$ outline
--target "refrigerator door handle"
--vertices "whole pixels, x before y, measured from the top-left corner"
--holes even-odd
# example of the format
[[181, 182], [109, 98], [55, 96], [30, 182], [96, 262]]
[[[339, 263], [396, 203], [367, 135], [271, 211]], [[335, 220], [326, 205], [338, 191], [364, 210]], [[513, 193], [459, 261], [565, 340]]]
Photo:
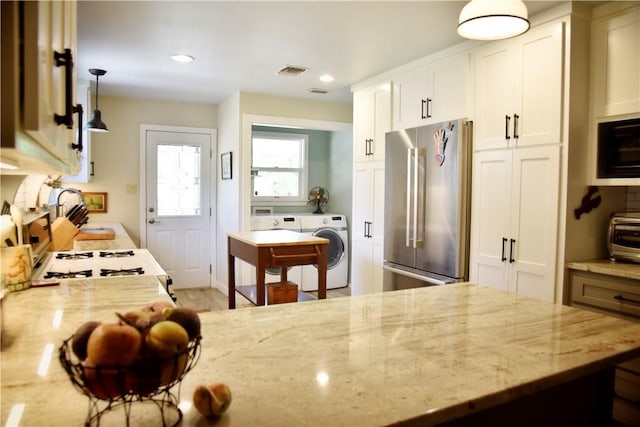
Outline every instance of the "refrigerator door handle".
[[418, 245], [418, 208], [419, 210], [418, 201], [418, 190], [419, 182], [418, 178], [419, 168], [419, 148], [415, 146], [414, 151], [414, 168], [413, 172], [414, 174], [413, 197], [413, 243], [412, 247], [417, 249]]
[[411, 214], [410, 216], [411, 208], [411, 173], [409, 172], [411, 169], [411, 161], [412, 149], [408, 147], [407, 152], [407, 165], [406, 172], [407, 170], [406, 195], [407, 195], [406, 202], [405, 221], [406, 239], [405, 246], [410, 248], [411, 228]]

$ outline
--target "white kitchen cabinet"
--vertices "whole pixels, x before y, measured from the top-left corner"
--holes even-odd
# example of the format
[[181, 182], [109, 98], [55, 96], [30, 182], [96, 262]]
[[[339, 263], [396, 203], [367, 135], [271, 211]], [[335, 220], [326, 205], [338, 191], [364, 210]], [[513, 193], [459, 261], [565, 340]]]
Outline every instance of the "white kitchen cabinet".
[[91, 160], [91, 133], [86, 129], [86, 125], [92, 114], [93, 109], [91, 105], [90, 88], [88, 84], [78, 84], [76, 87], [76, 103], [81, 105], [84, 111], [83, 114], [82, 124], [78, 123], [78, 127], [77, 131], [82, 133], [83, 148], [79, 155], [79, 170], [77, 174], [65, 176], [62, 179], [63, 182], [72, 183], [89, 183], [93, 175], [93, 163]]
[[390, 130], [391, 110], [391, 84], [387, 82], [371, 88], [361, 90], [354, 94], [354, 139], [353, 143], [354, 147], [353, 156], [353, 161], [376, 161], [384, 159], [385, 141], [385, 133]]
[[485, 44], [474, 51], [475, 77], [475, 114], [474, 125], [475, 131], [474, 146], [476, 150], [521, 146], [560, 143], [562, 138], [563, 72], [563, 44], [564, 22], [554, 22], [531, 29], [523, 35], [513, 39]]
[[608, 4], [599, 9], [603, 13], [611, 12], [612, 7], [614, 12], [595, 19], [592, 24], [591, 46], [592, 68], [592, 101], [594, 116], [598, 118], [636, 113], [640, 112], [640, 5], [629, 7], [630, 2], [614, 2], [614, 4]]
[[76, 60], [76, 1], [39, 1], [25, 2], [3, 1], [2, 6], [2, 139], [2, 160], [19, 165], [20, 173], [31, 172], [66, 174], [78, 172], [78, 157], [76, 151], [70, 145], [75, 142], [75, 129], [78, 121], [74, 110], [75, 70], [73, 65]]
[[560, 145], [542, 146], [477, 152], [474, 161], [473, 172], [470, 277], [472, 282], [553, 302], [555, 297], [555, 282], [557, 245], [560, 160]]
[[393, 102], [393, 130], [399, 130], [449, 120], [468, 117], [469, 113], [467, 98], [467, 91], [469, 75], [469, 57], [467, 53], [463, 53], [421, 67], [403, 74], [394, 79]]
[[359, 294], [382, 291], [382, 252], [384, 237], [384, 206], [385, 176], [384, 161], [376, 162], [354, 162], [353, 181], [353, 210], [351, 230], [352, 244], [351, 273], [351, 280], [352, 294]]

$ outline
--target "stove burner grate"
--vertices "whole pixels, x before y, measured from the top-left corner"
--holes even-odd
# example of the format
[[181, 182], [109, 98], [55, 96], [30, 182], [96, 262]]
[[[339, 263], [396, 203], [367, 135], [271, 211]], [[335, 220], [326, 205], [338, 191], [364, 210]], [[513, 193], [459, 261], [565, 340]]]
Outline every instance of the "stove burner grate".
[[82, 259], [93, 258], [93, 252], [80, 252], [78, 253], [57, 253], [56, 255], [56, 259], [64, 259], [69, 260]]
[[85, 278], [92, 277], [92, 270], [81, 270], [79, 271], [60, 272], [52, 271], [46, 272], [44, 279], [55, 278]]
[[139, 275], [143, 275], [144, 271], [142, 267], [136, 267], [138, 268], [124, 269], [106, 269], [102, 268], [100, 271], [100, 276], [106, 277], [119, 276]]
[[100, 251], [99, 256], [104, 258], [121, 257], [127, 257], [134, 256], [135, 254], [133, 250], [129, 250], [127, 251]]

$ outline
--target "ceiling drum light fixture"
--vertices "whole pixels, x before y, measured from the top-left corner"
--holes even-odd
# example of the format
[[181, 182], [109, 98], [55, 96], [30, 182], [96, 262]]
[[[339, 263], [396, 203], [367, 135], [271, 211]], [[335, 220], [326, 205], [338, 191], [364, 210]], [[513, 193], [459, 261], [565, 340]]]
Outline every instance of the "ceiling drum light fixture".
[[528, 13], [526, 5], [520, 0], [471, 0], [462, 10], [459, 16], [459, 22], [457, 31], [460, 36], [470, 39], [485, 40], [494, 40], [510, 38], [524, 33], [529, 29], [530, 25], [528, 18]]
[[188, 63], [194, 61], [195, 58], [193, 56], [184, 54], [176, 54], [171, 56], [171, 59], [177, 62], [184, 63]]
[[106, 74], [106, 71], [101, 69], [88, 69], [91, 74], [96, 76], [96, 103], [92, 119], [87, 123], [86, 127], [89, 131], [98, 132], [108, 132], [108, 129], [106, 125], [101, 119], [101, 113], [98, 106], [99, 86], [99, 76], [102, 76]]

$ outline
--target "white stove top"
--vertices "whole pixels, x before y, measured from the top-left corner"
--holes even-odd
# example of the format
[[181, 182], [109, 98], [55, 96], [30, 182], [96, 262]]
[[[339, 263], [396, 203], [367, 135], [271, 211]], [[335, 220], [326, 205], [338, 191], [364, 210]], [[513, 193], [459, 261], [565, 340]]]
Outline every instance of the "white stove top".
[[147, 249], [120, 249], [116, 250], [76, 251], [52, 252], [46, 257], [41, 266], [34, 273], [33, 280], [59, 280], [90, 277], [94, 279], [132, 274], [141, 275], [154, 275], [166, 282], [166, 273]]

